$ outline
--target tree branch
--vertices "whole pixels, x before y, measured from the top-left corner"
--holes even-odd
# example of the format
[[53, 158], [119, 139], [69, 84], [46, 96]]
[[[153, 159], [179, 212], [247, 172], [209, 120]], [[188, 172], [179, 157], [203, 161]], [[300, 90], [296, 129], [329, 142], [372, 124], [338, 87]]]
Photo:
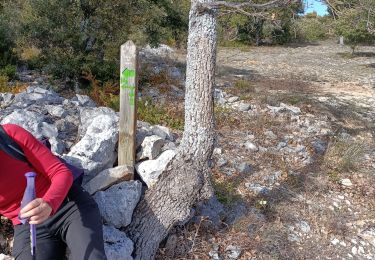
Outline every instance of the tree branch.
[[[300, 3], [302, 0], [273, 0], [268, 2], [261, 4], [254, 3], [253, 1], [248, 1], [240, 3], [229, 2], [225, 1], [218, 1], [210, 3], [203, 3], [199, 5], [198, 9], [200, 13], [205, 13], [203, 12], [211, 11], [223, 8], [226, 9], [232, 9], [232, 11], [238, 13], [251, 17], [258, 17], [264, 15], [259, 15], [259, 10], [265, 10], [278, 7], [286, 6], [295, 3]], [[245, 10], [245, 8], [249, 8], [257, 10], [257, 12], [250, 12]]]
[[266, 9], [284, 6], [295, 3], [298, 3], [302, 1], [300, 0], [274, 0], [262, 4], [258, 4], [253, 2], [254, 1], [250, 1], [239, 3], [230, 2], [224, 1], [218, 1], [211, 3], [202, 3], [200, 7], [207, 10], [214, 9], [224, 8], [235, 9], [251, 8], [260, 10], [261, 9]]

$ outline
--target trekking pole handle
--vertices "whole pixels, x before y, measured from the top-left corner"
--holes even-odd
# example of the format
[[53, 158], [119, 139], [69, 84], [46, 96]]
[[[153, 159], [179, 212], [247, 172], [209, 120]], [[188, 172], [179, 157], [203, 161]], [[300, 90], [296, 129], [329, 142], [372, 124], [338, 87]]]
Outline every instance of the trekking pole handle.
[[[35, 181], [36, 173], [32, 172], [26, 172], [25, 176], [27, 180], [27, 185], [21, 203], [21, 209], [27, 205], [29, 203], [36, 198], [35, 185]], [[34, 224], [30, 224], [30, 243], [32, 259], [35, 259], [36, 255], [36, 228]], [[27, 221], [27, 219], [20, 219], [20, 220], [24, 225]]]

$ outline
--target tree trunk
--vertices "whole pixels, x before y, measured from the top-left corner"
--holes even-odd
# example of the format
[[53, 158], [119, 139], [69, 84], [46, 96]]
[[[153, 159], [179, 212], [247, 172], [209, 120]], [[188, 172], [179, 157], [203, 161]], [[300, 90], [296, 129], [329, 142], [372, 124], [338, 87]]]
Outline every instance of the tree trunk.
[[216, 20], [214, 12], [200, 13], [197, 8], [200, 3], [209, 3], [215, 0], [192, 0], [190, 13], [186, 79], [185, 112], [185, 127], [182, 141], [176, 156], [171, 162], [156, 184], [147, 191], [133, 214], [133, 221], [127, 229], [127, 233], [134, 242], [135, 246], [134, 255], [135, 259], [154, 259], [160, 243], [167, 236], [170, 229], [178, 223], [189, 218], [192, 206], [199, 200], [207, 199], [212, 193], [209, 177], [210, 172], [207, 163], [211, 156], [214, 142], [213, 117], [213, 92], [216, 58]]
[[255, 42], [256, 46], [260, 46], [262, 38], [263, 25], [265, 20], [261, 18], [257, 18], [256, 16], [255, 21]]

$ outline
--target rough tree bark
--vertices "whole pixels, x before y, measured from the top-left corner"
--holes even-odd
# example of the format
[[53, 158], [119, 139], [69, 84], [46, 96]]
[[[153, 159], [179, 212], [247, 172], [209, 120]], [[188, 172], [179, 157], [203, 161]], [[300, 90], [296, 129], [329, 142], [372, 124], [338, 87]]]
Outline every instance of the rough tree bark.
[[203, 3], [211, 3], [215, 0], [192, 0], [189, 18], [189, 29], [187, 61], [185, 107], [185, 127], [181, 144], [176, 156], [170, 163], [158, 182], [148, 190], [134, 212], [133, 221], [127, 229], [128, 234], [135, 243], [134, 259], [154, 259], [160, 243], [168, 234], [171, 228], [179, 222], [186, 220], [190, 215], [192, 206], [199, 200], [205, 199], [212, 195], [212, 191], [209, 178], [208, 160], [211, 156], [214, 142], [213, 117], [213, 92], [216, 58], [216, 19], [214, 10], [200, 11], [199, 5]]

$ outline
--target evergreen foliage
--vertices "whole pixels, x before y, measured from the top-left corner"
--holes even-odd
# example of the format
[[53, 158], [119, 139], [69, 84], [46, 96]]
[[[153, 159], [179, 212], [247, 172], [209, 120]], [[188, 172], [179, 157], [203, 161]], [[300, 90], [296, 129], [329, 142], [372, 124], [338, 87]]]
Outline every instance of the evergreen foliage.
[[[161, 42], [169, 42], [178, 45], [185, 41], [188, 20], [187, 5], [188, 1], [182, 1], [178, 5], [176, 1], [136, 0], [129, 1], [117, 0], [18, 0], [12, 1], [4, 0], [2, 14], [13, 19], [5, 19], [6, 25], [12, 27], [16, 33], [12, 38], [19, 56], [26, 62], [31, 62], [33, 66], [43, 64], [43, 68], [58, 78], [69, 79], [77, 79], [86, 73], [93, 74], [97, 78], [105, 81], [116, 77], [119, 64], [119, 46], [130, 38], [141, 46], [147, 44], [154, 46]], [[0, 38], [10, 39], [3, 32], [9, 31], [0, 26]], [[12, 48], [11, 42], [1, 41], [7, 47], [7, 54]], [[32, 50], [36, 50], [39, 62], [36, 62]], [[0, 49], [3, 53], [3, 48], [1, 44]]]

